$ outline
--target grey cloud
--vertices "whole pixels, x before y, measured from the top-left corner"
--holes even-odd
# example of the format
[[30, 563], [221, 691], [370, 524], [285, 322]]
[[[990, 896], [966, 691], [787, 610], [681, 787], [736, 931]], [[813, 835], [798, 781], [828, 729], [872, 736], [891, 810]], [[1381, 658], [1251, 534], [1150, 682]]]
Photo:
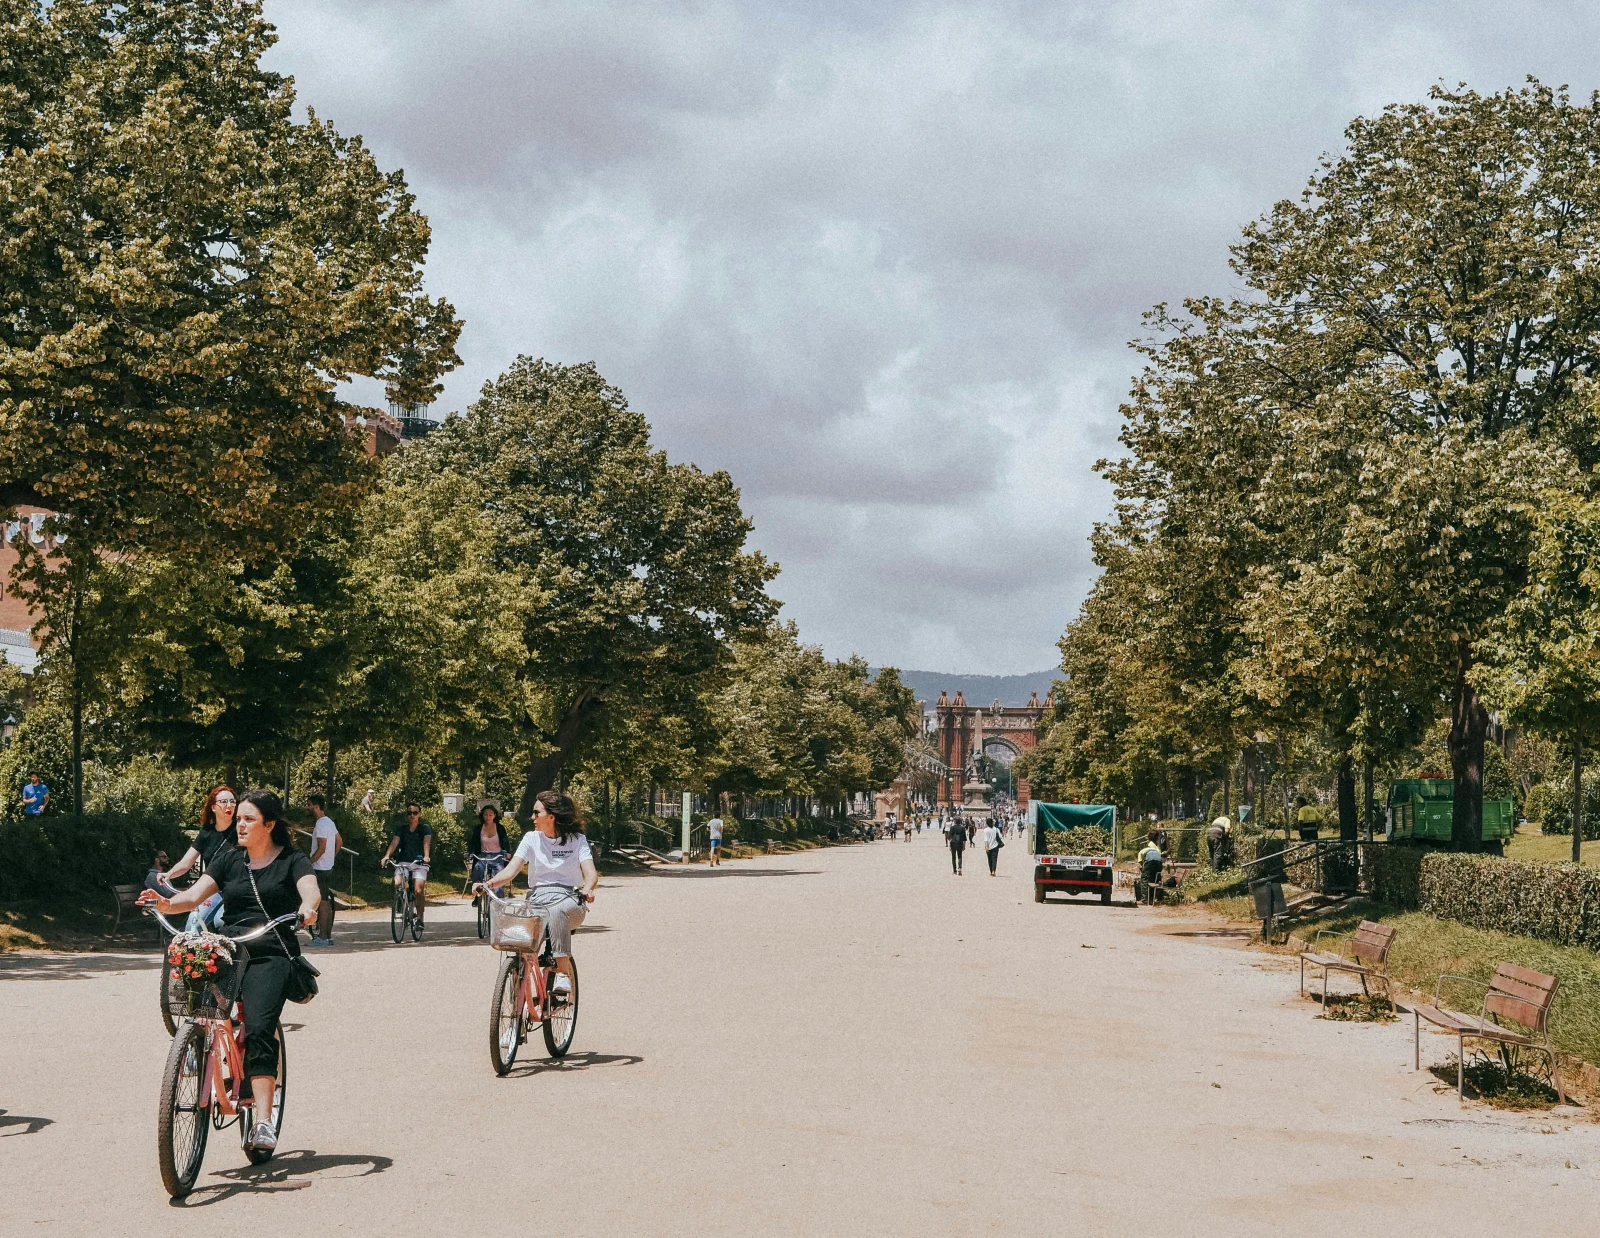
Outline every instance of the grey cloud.
[[1068, 4], [1008, 0], [968, 5], [829, 2], [658, 4], [607, 2], [267, 0], [283, 37], [274, 62], [296, 75], [302, 100], [369, 143], [387, 166], [403, 166], [436, 230], [429, 285], [454, 299], [469, 324], [442, 405], [459, 408], [518, 352], [596, 362], [646, 416], [671, 454], [732, 473], [756, 522], [755, 542], [785, 566], [775, 590], [810, 640], [881, 663], [1020, 673], [1054, 662], [1054, 642], [1094, 577], [1085, 536], [1110, 505], [1092, 461], [1116, 450], [1117, 409], [1137, 360], [1125, 347], [1151, 303], [1233, 290], [1226, 250], [1244, 223], [1299, 189], [1352, 116], [1421, 96], [1439, 78], [1496, 90], [1531, 73], [1588, 90], [1597, 18], [1579, 4], [1527, 4], [1513, 23], [1500, 4], [1209, 0]]

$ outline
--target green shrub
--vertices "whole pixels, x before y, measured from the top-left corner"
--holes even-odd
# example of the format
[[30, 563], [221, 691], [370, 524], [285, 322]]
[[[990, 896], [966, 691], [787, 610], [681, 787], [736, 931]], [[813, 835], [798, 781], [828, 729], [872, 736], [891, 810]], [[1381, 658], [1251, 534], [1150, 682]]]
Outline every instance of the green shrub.
[[1365, 848], [1372, 898], [1398, 908], [1413, 910], [1420, 906], [1420, 876], [1423, 858], [1430, 853], [1423, 848], [1394, 844]]
[[0, 823], [0, 898], [11, 899], [143, 881], [156, 852], [164, 850], [173, 862], [190, 846], [179, 822], [168, 815], [101, 813], [82, 816], [50, 815]]
[[1600, 869], [1566, 863], [1529, 862], [1484, 855], [1438, 851], [1426, 853], [1420, 867], [1419, 904], [1422, 911], [1474, 927], [1532, 937], [1561, 944], [1600, 947]]
[[[1572, 782], [1570, 771], [1566, 777], [1544, 782], [1534, 788], [1534, 792], [1542, 792], [1539, 800], [1541, 832], [1550, 835], [1570, 835], [1572, 812]], [[1585, 839], [1600, 838], [1600, 772], [1586, 771], [1584, 779], [1583, 812], [1583, 833]], [[1529, 817], [1531, 821], [1533, 803], [1530, 796]]]

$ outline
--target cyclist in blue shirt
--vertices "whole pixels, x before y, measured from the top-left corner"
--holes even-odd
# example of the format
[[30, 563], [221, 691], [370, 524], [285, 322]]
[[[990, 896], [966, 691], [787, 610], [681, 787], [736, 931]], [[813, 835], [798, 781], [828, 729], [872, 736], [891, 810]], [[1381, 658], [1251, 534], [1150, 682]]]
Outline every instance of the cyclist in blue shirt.
[[48, 786], [41, 781], [39, 773], [35, 771], [29, 773], [29, 782], [22, 787], [23, 810], [26, 815], [41, 815], [48, 805], [50, 794]]

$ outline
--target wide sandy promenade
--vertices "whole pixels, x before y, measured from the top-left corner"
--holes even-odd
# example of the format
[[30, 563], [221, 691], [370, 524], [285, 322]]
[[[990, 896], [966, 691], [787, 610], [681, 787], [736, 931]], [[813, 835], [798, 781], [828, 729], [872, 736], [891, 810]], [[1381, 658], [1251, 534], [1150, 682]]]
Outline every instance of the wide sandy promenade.
[[[729, 1235], [1216, 1234], [1411, 1232], [1582, 1234], [1600, 1225], [1600, 1130], [1579, 1116], [1521, 1118], [1459, 1103], [1411, 1068], [1411, 1025], [1349, 1026], [1315, 1019], [1291, 970], [1244, 948], [1201, 917], [1090, 903], [1035, 906], [1020, 846], [1007, 846], [995, 880], [976, 862], [956, 881], [935, 836], [918, 838], [607, 881], [577, 948], [583, 1000], [572, 1058], [552, 1068], [537, 1037], [510, 1078], [496, 1079], [487, 1058], [487, 1010], [496, 957], [477, 942], [464, 908], [438, 908], [422, 945], [389, 945], [386, 921], [342, 922], [343, 946], [321, 954], [323, 993], [310, 1008], [292, 1008], [290, 1099], [280, 1158], [259, 1170], [246, 1167], [233, 1131], [213, 1135], [198, 1189], [182, 1207], [168, 1205], [156, 1174], [156, 1090], [168, 1041], [157, 1014], [152, 955], [0, 957], [0, 1234], [406, 1234]], [[1429, 1037], [1423, 1051], [1439, 1060], [1449, 1044]]]

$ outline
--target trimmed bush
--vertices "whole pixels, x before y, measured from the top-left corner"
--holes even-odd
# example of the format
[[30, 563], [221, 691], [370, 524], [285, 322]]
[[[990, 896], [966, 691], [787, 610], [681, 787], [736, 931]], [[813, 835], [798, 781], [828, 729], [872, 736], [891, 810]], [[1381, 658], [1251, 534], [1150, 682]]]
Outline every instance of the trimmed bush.
[[[1541, 832], [1545, 834], [1570, 836], [1572, 811], [1572, 781], [1570, 770], [1565, 777], [1538, 784], [1530, 795], [1528, 806], [1530, 821], [1535, 807], [1540, 811]], [[1585, 839], [1600, 838], [1600, 776], [1586, 770], [1583, 791], [1583, 835]]]
[[143, 881], [156, 852], [164, 849], [174, 863], [190, 844], [179, 822], [166, 815], [102, 813], [76, 817], [68, 815], [48, 815], [0, 823], [0, 898], [13, 899]]
[[1407, 910], [1417, 909], [1420, 904], [1420, 879], [1423, 859], [1431, 853], [1423, 848], [1394, 844], [1364, 848], [1372, 897], [1378, 901]]
[[1475, 854], [1430, 851], [1421, 862], [1419, 885], [1420, 910], [1477, 928], [1528, 936], [1565, 945], [1600, 947], [1600, 870], [1581, 865], [1521, 861]]

